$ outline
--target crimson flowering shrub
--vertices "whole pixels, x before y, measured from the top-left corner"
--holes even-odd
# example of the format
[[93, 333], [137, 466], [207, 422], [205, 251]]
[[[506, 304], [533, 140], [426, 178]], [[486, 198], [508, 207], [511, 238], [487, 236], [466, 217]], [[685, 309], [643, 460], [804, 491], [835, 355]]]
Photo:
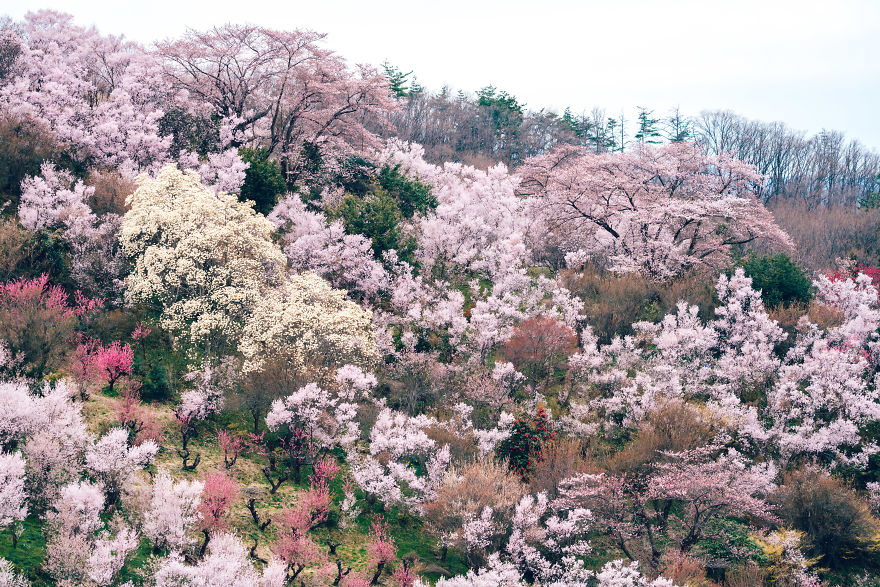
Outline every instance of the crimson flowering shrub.
[[545, 316], [539, 316], [522, 321], [515, 329], [512, 337], [504, 344], [503, 355], [510, 361], [524, 374], [536, 382], [542, 381], [546, 382], [553, 376], [555, 369], [563, 367], [569, 357], [577, 351], [577, 334], [561, 321]]
[[826, 276], [831, 282], [844, 281], [850, 279], [854, 279], [861, 273], [870, 277], [875, 288], [880, 292], [880, 267], [862, 264], [853, 265], [836, 269], [835, 270], [826, 272]]
[[72, 305], [68, 295], [60, 286], [49, 283], [48, 275], [44, 274], [32, 279], [19, 279], [0, 285], [0, 338], [6, 343], [12, 362], [17, 364], [19, 373], [38, 380], [61, 366], [76, 328], [81, 323], [88, 322], [104, 300], [88, 298], [77, 291]]
[[515, 472], [527, 481], [537, 461], [541, 459], [542, 453], [547, 443], [556, 438], [556, 433], [551, 431], [548, 426], [548, 415], [544, 406], [539, 406], [534, 415], [522, 414], [516, 419], [511, 429], [510, 435], [499, 443], [496, 452], [499, 457], [506, 460], [511, 471]]

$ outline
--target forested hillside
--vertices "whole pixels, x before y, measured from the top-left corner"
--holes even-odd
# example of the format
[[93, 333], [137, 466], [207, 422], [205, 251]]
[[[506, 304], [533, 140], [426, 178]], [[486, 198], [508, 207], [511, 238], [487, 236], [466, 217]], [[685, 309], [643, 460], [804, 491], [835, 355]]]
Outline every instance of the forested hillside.
[[0, 586], [362, 586], [813, 587], [880, 583], [880, 155], [832, 130], [810, 137], [788, 128], [710, 109], [694, 118], [639, 109], [632, 118], [528, 109], [521, 99], [489, 85], [470, 94], [428, 90], [393, 65], [353, 65], [331, 50], [320, 33], [231, 24], [144, 46], [78, 24], [72, 15], [42, 10], [0, 27]]

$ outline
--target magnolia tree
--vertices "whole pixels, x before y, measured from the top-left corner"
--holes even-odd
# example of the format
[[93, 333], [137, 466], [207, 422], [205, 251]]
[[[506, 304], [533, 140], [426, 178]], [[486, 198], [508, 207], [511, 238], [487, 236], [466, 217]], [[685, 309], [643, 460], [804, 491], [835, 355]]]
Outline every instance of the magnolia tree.
[[258, 371], [268, 358], [281, 356], [297, 369], [309, 364], [343, 365], [348, 364], [369, 365], [378, 359], [372, 332], [371, 314], [347, 298], [345, 291], [333, 289], [328, 282], [314, 274], [308, 273], [288, 277], [280, 287], [271, 290], [256, 302], [244, 328], [239, 349], [245, 360], [244, 371]]
[[520, 181], [518, 194], [530, 200], [537, 222], [534, 238], [543, 238], [546, 231], [551, 231], [564, 252], [580, 252], [606, 261], [611, 269], [621, 272], [640, 272], [657, 279], [667, 279], [691, 268], [716, 270], [729, 264], [731, 247], [761, 241], [790, 249], [793, 243], [755, 196], [763, 180], [755, 168], [726, 155], [708, 156], [696, 145], [682, 142], [660, 147], [641, 146], [627, 153], [594, 154], [577, 147], [564, 147], [528, 160], [516, 171]]
[[145, 176], [139, 177], [137, 190], [126, 200], [131, 209], [124, 216], [120, 233], [122, 250], [133, 260], [133, 270], [127, 281], [126, 298], [129, 304], [159, 304], [162, 326], [194, 345], [215, 352], [234, 344], [257, 303], [268, 295], [269, 291], [280, 283], [285, 260], [283, 255], [271, 239], [273, 225], [233, 196], [205, 188], [196, 173], [184, 173], [172, 166], [165, 166], [153, 180]]

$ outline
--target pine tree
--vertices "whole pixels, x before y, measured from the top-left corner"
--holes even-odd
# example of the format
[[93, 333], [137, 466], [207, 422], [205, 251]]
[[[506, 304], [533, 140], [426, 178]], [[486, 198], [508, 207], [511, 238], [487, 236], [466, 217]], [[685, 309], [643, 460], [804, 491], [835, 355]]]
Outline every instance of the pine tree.
[[404, 73], [397, 67], [385, 61], [382, 65], [391, 90], [395, 97], [400, 98], [407, 97], [410, 92], [407, 83], [409, 76], [413, 73], [412, 71]]
[[639, 143], [646, 144], [659, 144], [661, 136], [658, 126], [660, 119], [652, 118], [653, 111], [642, 107], [638, 107], [638, 130], [634, 137]]

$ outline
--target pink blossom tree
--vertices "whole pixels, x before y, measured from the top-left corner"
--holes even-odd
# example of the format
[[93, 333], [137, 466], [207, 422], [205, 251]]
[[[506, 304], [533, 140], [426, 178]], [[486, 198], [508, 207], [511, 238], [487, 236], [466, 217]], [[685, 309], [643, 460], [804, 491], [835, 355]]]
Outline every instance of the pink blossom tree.
[[15, 74], [0, 90], [0, 102], [9, 113], [41, 122], [67, 147], [76, 161], [116, 168], [131, 176], [165, 160], [171, 137], [159, 136], [159, 121], [163, 113], [161, 105], [169, 91], [160, 74], [159, 63], [135, 44], [120, 37], [101, 36], [96, 29], [76, 26], [71, 16], [53, 11], [45, 10], [27, 14], [22, 24], [21, 52]]
[[239, 492], [238, 483], [221, 471], [214, 471], [205, 477], [201, 503], [199, 507], [201, 530], [204, 536], [204, 541], [201, 547], [200, 556], [204, 555], [209, 542], [211, 533], [218, 532], [226, 529], [228, 512]]
[[19, 531], [18, 527], [24, 520], [27, 514], [27, 496], [25, 490], [25, 461], [19, 452], [14, 453], [0, 453], [0, 527], [11, 527], [13, 549], [17, 546]]
[[660, 147], [642, 146], [630, 152], [597, 154], [575, 147], [563, 147], [528, 160], [516, 171], [521, 182], [517, 193], [532, 200], [539, 230], [551, 230], [565, 252], [581, 251], [607, 262], [614, 271], [640, 272], [657, 279], [667, 279], [691, 268], [715, 270], [727, 264], [732, 246], [762, 241], [790, 249], [793, 241], [778, 227], [756, 196], [763, 178], [755, 168], [728, 155], [707, 156], [697, 145], [682, 142]]
[[224, 454], [224, 465], [226, 469], [230, 469], [236, 462], [239, 456], [243, 454], [247, 449], [247, 443], [246, 439], [227, 430], [218, 430], [218, 443]]
[[714, 458], [712, 447], [666, 455], [666, 460], [622, 474], [584, 474], [562, 481], [558, 507], [585, 507], [591, 511], [597, 526], [604, 528], [607, 534], [630, 560], [640, 560], [657, 568], [665, 548], [672, 546], [685, 553], [689, 552], [701, 539], [711, 533], [711, 521], [723, 515], [749, 515], [759, 520], [774, 521], [772, 507], [762, 498], [772, 490], [776, 469], [770, 465], [752, 465], [740, 454], [732, 450]]
[[386, 565], [397, 557], [397, 548], [393, 538], [389, 535], [387, 524], [384, 520], [377, 519], [372, 521], [368, 537], [369, 542], [367, 548], [368, 554], [372, 563], [376, 566], [376, 570], [370, 582], [371, 586], [377, 583]]
[[192, 110], [202, 111], [206, 108], [221, 120], [221, 148], [237, 147], [247, 144], [265, 148], [279, 159], [290, 184], [305, 176], [318, 159], [332, 161], [352, 151], [352, 146], [374, 145], [375, 139], [362, 123], [364, 114], [388, 112], [395, 107], [384, 78], [368, 67], [360, 66], [353, 71], [338, 57], [319, 46], [322, 36], [309, 31], [277, 31], [262, 27], [227, 24], [205, 32], [189, 31], [182, 39], [158, 43], [157, 54], [164, 64], [164, 79], [173, 89], [187, 93]]
[[111, 394], [114, 390], [114, 385], [123, 377], [131, 375], [133, 368], [134, 356], [130, 345], [115, 341], [109, 345], [99, 348], [95, 354], [93, 361], [94, 367], [102, 382], [107, 384]]

